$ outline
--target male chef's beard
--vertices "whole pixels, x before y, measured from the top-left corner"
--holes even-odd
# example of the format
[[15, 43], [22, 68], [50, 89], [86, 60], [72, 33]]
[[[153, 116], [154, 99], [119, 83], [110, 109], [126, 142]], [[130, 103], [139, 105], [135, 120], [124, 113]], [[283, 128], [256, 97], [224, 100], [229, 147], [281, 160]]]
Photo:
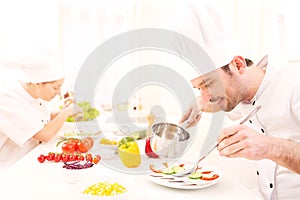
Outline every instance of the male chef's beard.
[[229, 101], [231, 100], [225, 97], [224, 97], [220, 100], [219, 105], [220, 109], [226, 112], [230, 112], [232, 110], [236, 107], [238, 103], [237, 102]]

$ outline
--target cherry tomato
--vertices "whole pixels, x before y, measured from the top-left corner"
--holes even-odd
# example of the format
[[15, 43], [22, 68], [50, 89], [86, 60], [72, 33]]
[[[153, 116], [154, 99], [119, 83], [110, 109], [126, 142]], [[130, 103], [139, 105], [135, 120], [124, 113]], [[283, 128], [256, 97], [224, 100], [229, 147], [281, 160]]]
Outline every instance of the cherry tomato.
[[41, 155], [37, 158], [40, 163], [46, 162], [45, 161], [46, 157], [43, 155]]
[[76, 150], [76, 144], [72, 143], [65, 142], [62, 146], [62, 151], [65, 152], [70, 153], [74, 153]]
[[84, 161], [84, 156], [82, 155], [78, 155], [78, 161]]
[[76, 156], [74, 154], [70, 154], [72, 155], [69, 155], [69, 160], [67, 161], [76, 161]]
[[61, 154], [55, 154], [54, 159], [55, 162], [60, 162], [62, 157]]
[[100, 161], [101, 158], [100, 155], [96, 155], [93, 159], [92, 161], [95, 165], [96, 164]]
[[184, 167], [184, 164], [179, 164], [180, 167]]
[[47, 160], [49, 161], [53, 161], [55, 156], [55, 154], [50, 152], [49, 152], [47, 156], [46, 157]]
[[67, 154], [62, 154], [61, 156], [61, 160], [64, 162], [68, 162], [69, 160], [69, 155]]
[[93, 159], [91, 154], [86, 154], [85, 159], [86, 157], [86, 161], [92, 162], [92, 158]]

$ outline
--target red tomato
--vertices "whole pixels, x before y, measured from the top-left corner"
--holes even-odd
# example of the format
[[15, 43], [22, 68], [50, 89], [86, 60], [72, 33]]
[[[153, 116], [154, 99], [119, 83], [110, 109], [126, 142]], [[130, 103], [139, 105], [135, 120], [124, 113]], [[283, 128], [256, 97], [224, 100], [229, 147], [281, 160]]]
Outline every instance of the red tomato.
[[78, 160], [80, 161], [84, 161], [84, 156], [82, 155], [78, 155]]
[[72, 155], [69, 155], [69, 160], [67, 161], [76, 161], [76, 156], [74, 154], [70, 154]]
[[70, 138], [66, 140], [70, 143], [76, 143], [81, 140], [74, 138]]
[[60, 162], [61, 158], [62, 158], [61, 154], [55, 154], [54, 159], [55, 162]]
[[213, 172], [214, 171], [204, 171], [200, 173], [204, 174], [209, 174]]
[[199, 179], [208, 181], [216, 179], [220, 176], [218, 174], [214, 174], [214, 175], [210, 177], [205, 177], [203, 176]]
[[76, 151], [77, 149], [77, 143], [81, 141], [79, 139], [75, 139], [71, 138], [67, 140], [67, 143], [74, 144], [75, 146]]
[[82, 143], [87, 149], [88, 150], [92, 148], [94, 144], [94, 139], [90, 137], [87, 137], [81, 140]]
[[65, 152], [70, 153], [74, 153], [76, 150], [76, 144], [72, 143], [69, 143], [67, 142], [63, 144], [62, 147], [62, 151]]
[[61, 160], [64, 162], [68, 162], [69, 160], [69, 155], [67, 154], [62, 154], [61, 156]]
[[47, 156], [46, 157], [47, 160], [49, 161], [53, 161], [55, 156], [55, 154], [50, 152], [49, 152]]
[[82, 153], [86, 153], [88, 150], [84, 144], [82, 144], [84, 143], [80, 141], [78, 142], [77, 143], [77, 150]]
[[74, 154], [75, 161], [78, 161], [78, 155], [76, 154]]
[[86, 158], [85, 156], [86, 160], [86, 161], [91, 162], [92, 162], [92, 158], [93, 159], [91, 154], [86, 154]]
[[40, 163], [43, 163], [45, 161], [46, 157], [43, 155], [41, 155], [37, 158]]
[[100, 155], [97, 155], [94, 157], [92, 162], [95, 164], [97, 164], [100, 160], [101, 159]]

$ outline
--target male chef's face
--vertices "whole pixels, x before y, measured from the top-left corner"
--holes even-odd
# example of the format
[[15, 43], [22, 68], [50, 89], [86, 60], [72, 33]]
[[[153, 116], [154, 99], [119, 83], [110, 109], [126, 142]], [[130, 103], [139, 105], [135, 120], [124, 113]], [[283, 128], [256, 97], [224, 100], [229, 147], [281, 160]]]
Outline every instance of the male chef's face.
[[64, 79], [58, 79], [60, 80], [52, 81], [53, 82], [40, 83], [40, 87], [39, 94], [40, 98], [41, 98], [46, 101], [50, 101], [52, 99], [57, 95], [60, 95], [61, 89], [61, 87], [64, 81]]
[[[202, 97], [203, 102], [209, 104], [213, 104], [218, 107], [222, 110], [227, 112], [233, 109], [242, 101], [246, 94], [245, 93], [244, 88], [240, 80], [239, 74], [234, 72], [225, 70], [222, 68], [218, 68], [218, 69], [196, 78], [191, 81], [194, 88], [198, 88]], [[230, 62], [227, 69], [234, 67]]]

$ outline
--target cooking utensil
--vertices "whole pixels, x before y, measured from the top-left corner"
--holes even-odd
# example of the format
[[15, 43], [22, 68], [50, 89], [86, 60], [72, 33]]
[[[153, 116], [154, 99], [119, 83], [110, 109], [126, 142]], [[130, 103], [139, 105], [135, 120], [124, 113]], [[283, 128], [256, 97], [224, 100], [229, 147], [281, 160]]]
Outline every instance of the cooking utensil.
[[186, 129], [178, 125], [172, 123], [160, 122], [152, 125], [151, 129], [152, 131], [152, 135], [150, 139], [151, 147], [153, 151], [157, 154], [162, 157], [169, 158], [175, 158], [181, 156], [181, 155], [185, 150], [188, 145], [190, 135]]
[[[200, 162], [201, 161], [213, 151], [218, 145], [218, 143], [212, 147], [207, 153], [207, 154], [200, 157], [200, 158], [194, 165], [191, 169], [188, 169], [186, 170], [173, 175], [173, 176], [178, 177], [183, 177], [193, 173], [197, 170], [198, 166], [198, 165]], [[260, 110], [261, 106], [262, 105], [258, 106], [243, 119], [239, 124], [243, 124], [244, 123], [248, 120], [255, 114]]]

